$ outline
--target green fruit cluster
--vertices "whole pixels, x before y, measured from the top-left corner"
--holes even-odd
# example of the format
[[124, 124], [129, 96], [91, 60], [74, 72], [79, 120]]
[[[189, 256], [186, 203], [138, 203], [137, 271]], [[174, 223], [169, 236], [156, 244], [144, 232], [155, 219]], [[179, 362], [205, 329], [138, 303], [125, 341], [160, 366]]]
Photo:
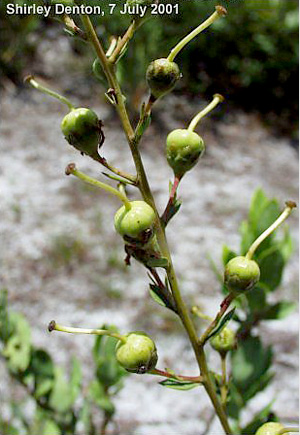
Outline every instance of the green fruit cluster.
[[132, 332], [126, 335], [126, 343], [118, 342], [116, 349], [116, 357], [121, 366], [130, 372], [139, 374], [143, 374], [155, 368], [158, 359], [157, 352], [155, 344], [151, 338], [146, 334], [137, 330], [136, 332]]
[[181, 78], [181, 74], [178, 65], [174, 62], [172, 62], [165, 58], [161, 58], [155, 60], [151, 62], [147, 69], [146, 76], [147, 82], [153, 96], [157, 99], [161, 97], [169, 92], [173, 89], [177, 82]]
[[100, 135], [99, 136], [100, 127], [99, 129], [100, 122], [95, 112], [87, 108], [78, 108], [70, 111], [63, 119], [61, 123], [61, 129], [68, 143], [72, 145], [80, 151], [91, 156], [97, 155]]
[[228, 289], [233, 292], [240, 293], [247, 291], [254, 287], [260, 278], [260, 270], [258, 264], [254, 260], [250, 260], [243, 256], [237, 256], [229, 261], [225, 267], [224, 278], [224, 282]]
[[184, 175], [184, 173], [190, 170], [195, 166], [199, 159], [202, 155], [205, 149], [204, 143], [202, 138], [195, 132], [184, 129], [176, 129], [170, 133], [167, 137], [166, 146], [166, 154], [167, 160], [169, 164], [173, 170], [175, 175], [180, 178]]

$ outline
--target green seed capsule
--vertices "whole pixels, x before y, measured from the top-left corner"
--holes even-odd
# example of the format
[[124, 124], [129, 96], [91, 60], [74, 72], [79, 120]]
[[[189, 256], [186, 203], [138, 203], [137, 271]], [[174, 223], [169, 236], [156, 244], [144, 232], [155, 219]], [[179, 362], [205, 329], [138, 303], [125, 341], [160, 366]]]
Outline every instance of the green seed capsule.
[[170, 62], [168, 59], [163, 58], [152, 61], [148, 67], [146, 74], [146, 78], [150, 89], [152, 94], [155, 98], [159, 98], [172, 90], [177, 82], [181, 77], [180, 71], [178, 65], [174, 62]]
[[80, 151], [91, 156], [97, 155], [98, 148], [100, 137], [100, 122], [95, 112], [86, 108], [78, 108], [70, 111], [63, 119], [61, 123], [61, 129], [67, 141]]
[[137, 331], [129, 333], [125, 336], [127, 339], [126, 343], [118, 342], [116, 348], [116, 357], [121, 366], [130, 372], [139, 374], [143, 374], [155, 368], [158, 359], [157, 352], [155, 344], [151, 338], [146, 334], [142, 332]]
[[224, 281], [227, 287], [232, 291], [238, 293], [247, 291], [254, 287], [260, 278], [260, 270], [258, 265], [254, 260], [250, 260], [243, 256], [237, 256], [228, 262], [225, 268], [224, 277]]
[[125, 238], [127, 237], [142, 242], [144, 239], [146, 244], [153, 235], [153, 227], [156, 217], [155, 213], [151, 206], [143, 201], [132, 201], [130, 210], [127, 210], [124, 205], [116, 212], [114, 220], [115, 228], [118, 233]]
[[[281, 423], [275, 422], [269, 422], [264, 424], [256, 431], [255, 435], [278, 435], [279, 431], [283, 429], [284, 427]], [[285, 432], [285, 433], [281, 435], [289, 435], [288, 432]]]
[[167, 160], [169, 164], [173, 170], [176, 176], [180, 177], [186, 172], [193, 168], [196, 164], [203, 153], [205, 149], [204, 143], [202, 138], [196, 133], [185, 129], [176, 129], [169, 134], [167, 138], [166, 145], [166, 154]]
[[225, 327], [219, 334], [213, 337], [210, 341], [211, 346], [217, 351], [221, 353], [225, 353], [233, 349], [234, 349], [236, 341], [235, 338], [235, 334], [232, 330], [227, 327]]

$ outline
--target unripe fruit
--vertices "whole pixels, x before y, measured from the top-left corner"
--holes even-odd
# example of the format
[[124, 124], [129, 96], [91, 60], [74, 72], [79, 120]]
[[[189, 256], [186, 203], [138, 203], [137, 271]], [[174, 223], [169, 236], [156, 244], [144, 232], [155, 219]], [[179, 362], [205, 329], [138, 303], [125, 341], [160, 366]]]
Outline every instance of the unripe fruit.
[[226, 285], [231, 291], [239, 293], [240, 292], [244, 292], [251, 289], [259, 281], [260, 277], [260, 270], [258, 265], [254, 260], [250, 260], [243, 256], [237, 256], [229, 261], [226, 266], [224, 274], [224, 281]]
[[115, 228], [120, 235], [124, 237], [128, 237], [134, 239], [138, 241], [149, 241], [153, 233], [152, 231], [156, 216], [154, 211], [150, 205], [143, 201], [132, 201], [130, 210], [127, 210], [124, 205], [116, 212], [114, 220]]
[[126, 343], [119, 341], [116, 347], [116, 357], [121, 366], [125, 368], [129, 372], [141, 374], [148, 372], [155, 368], [158, 359], [157, 352], [155, 344], [151, 338], [146, 334], [142, 332], [136, 331], [137, 332], [132, 332], [126, 335]]
[[180, 177], [186, 172], [193, 168], [203, 153], [205, 149], [204, 143], [202, 138], [195, 132], [184, 129], [177, 129], [168, 134], [166, 145], [166, 154], [167, 160], [169, 164], [172, 168], [176, 176]]
[[[256, 431], [255, 435], [278, 435], [279, 431], [283, 429], [284, 427], [281, 423], [275, 422], [269, 422], [264, 424]], [[288, 432], [285, 432], [285, 433], [281, 435], [289, 435]]]
[[91, 156], [95, 155], [97, 153], [100, 136], [100, 122], [95, 112], [86, 108], [76, 108], [78, 109], [71, 110], [63, 119], [61, 123], [61, 129], [67, 141], [80, 151]]
[[211, 346], [217, 351], [221, 353], [225, 353], [235, 348], [235, 344], [236, 342], [235, 337], [235, 333], [230, 329], [226, 327], [220, 332], [220, 333], [212, 338], [210, 342]]
[[180, 71], [178, 65], [174, 62], [172, 62], [165, 58], [160, 58], [152, 61], [148, 67], [146, 74], [146, 78], [150, 89], [152, 94], [156, 99], [171, 91], [174, 87], [176, 83], [181, 77]]

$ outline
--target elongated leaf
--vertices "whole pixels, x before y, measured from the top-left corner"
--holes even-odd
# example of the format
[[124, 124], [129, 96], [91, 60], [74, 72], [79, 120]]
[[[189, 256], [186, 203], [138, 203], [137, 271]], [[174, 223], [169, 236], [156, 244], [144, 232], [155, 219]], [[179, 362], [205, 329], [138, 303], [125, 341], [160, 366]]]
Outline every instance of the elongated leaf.
[[29, 325], [25, 318], [21, 314], [17, 313], [10, 313], [10, 320], [13, 326], [13, 331], [7, 341], [3, 351], [3, 355], [7, 358], [8, 362], [8, 368], [14, 372], [24, 372], [27, 368], [29, 366], [31, 353], [31, 333]]
[[72, 400], [73, 404], [77, 397], [80, 392], [82, 376], [81, 367], [79, 360], [77, 358], [73, 357], [72, 362], [72, 368], [71, 372], [70, 381]]
[[259, 337], [254, 337], [250, 336], [245, 340], [240, 342], [237, 350], [232, 353], [231, 357], [233, 381], [241, 393], [245, 394], [252, 384], [259, 380], [267, 371], [270, 367], [272, 359], [272, 352], [270, 347], [264, 348]]
[[197, 387], [201, 386], [201, 384], [188, 381], [179, 381], [171, 379], [166, 379], [166, 380], [159, 382], [159, 384], [165, 387], [177, 390], [183, 391], [187, 391]]
[[150, 295], [155, 302], [164, 307], [166, 307], [166, 304], [156, 292], [152, 289], [152, 285], [149, 286], [151, 287], [149, 291]]
[[236, 308], [233, 308], [233, 309], [226, 314], [226, 315], [222, 317], [220, 321], [216, 327], [208, 336], [205, 341], [209, 340], [210, 339], [214, 336], [220, 333], [222, 330], [228, 323], [232, 318], [234, 314]]
[[60, 413], [65, 413], [70, 410], [73, 403], [73, 400], [71, 391], [71, 387], [66, 380], [64, 374], [63, 370], [59, 367], [55, 367], [54, 374], [55, 372], [54, 384], [51, 393], [49, 402], [50, 406]]

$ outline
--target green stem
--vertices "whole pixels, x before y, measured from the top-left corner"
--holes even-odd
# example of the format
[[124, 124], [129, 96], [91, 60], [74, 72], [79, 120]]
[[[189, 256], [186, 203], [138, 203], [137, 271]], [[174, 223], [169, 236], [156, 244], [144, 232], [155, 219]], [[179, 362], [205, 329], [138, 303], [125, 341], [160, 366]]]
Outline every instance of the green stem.
[[186, 45], [194, 38], [208, 27], [214, 22], [221, 17], [226, 15], [227, 13], [226, 9], [224, 7], [220, 6], [216, 6], [216, 11], [206, 20], [196, 28], [178, 43], [171, 51], [167, 59], [171, 62], [171, 61], [175, 61], [174, 60], [177, 55], [183, 48]]
[[291, 201], [287, 201], [286, 203], [286, 207], [282, 213], [274, 223], [267, 229], [253, 242], [248, 251], [246, 255], [246, 258], [250, 260], [253, 256], [256, 250], [263, 241], [282, 224], [288, 217], [296, 206], [295, 202]]
[[49, 323], [48, 329], [51, 333], [53, 330], [61, 332], [78, 334], [82, 334], [97, 335], [104, 336], [104, 335], [112, 337], [117, 339], [123, 342], [124, 343], [128, 342], [127, 341], [126, 337], [118, 333], [107, 330], [99, 329], [91, 329], [81, 328], [69, 327], [57, 324], [54, 320]]
[[43, 86], [36, 81], [32, 75], [30, 75], [26, 77], [25, 76], [24, 81], [29, 83], [31, 86], [40, 91], [57, 99], [62, 103], [67, 105], [70, 110], [74, 110], [75, 108], [71, 102], [66, 98], [56, 92], [49, 89], [44, 86]]
[[70, 175], [71, 174], [75, 176], [85, 182], [89, 184], [100, 188], [116, 196], [123, 202], [126, 209], [126, 210], [130, 210], [131, 208], [131, 204], [126, 195], [118, 190], [107, 184], [99, 181], [77, 170], [75, 165], [74, 163], [67, 165], [66, 171], [66, 175]]
[[[203, 384], [211, 400], [222, 425], [227, 435], [231, 435], [232, 433], [228, 423], [227, 417], [218, 398], [212, 382], [210, 378], [205, 355], [203, 347], [199, 346], [197, 334], [193, 323], [190, 318], [188, 310], [181, 296], [167, 241], [164, 229], [160, 219], [148, 181], [140, 154], [138, 148], [138, 141], [131, 125], [125, 105], [122, 93], [112, 65], [109, 65], [107, 59], [104, 54], [103, 63], [103, 69], [111, 86], [114, 90], [117, 100], [117, 104], [116, 108], [131, 151], [137, 172], [137, 184], [145, 201], [155, 210], [156, 216], [156, 228], [157, 239], [163, 256], [167, 258], [168, 264], [166, 271], [178, 313], [189, 337], [203, 378]], [[89, 17], [85, 15], [82, 19], [89, 39], [97, 54], [99, 53], [99, 60], [102, 52], [104, 53], [102, 48]]]
[[219, 94], [215, 94], [213, 97], [213, 99], [210, 104], [209, 104], [193, 118], [187, 130], [193, 132], [200, 120], [216, 107], [219, 103], [224, 101], [224, 97], [223, 96]]
[[109, 62], [113, 64], [118, 60], [119, 56], [126, 45], [133, 36], [136, 29], [137, 29], [137, 25], [136, 20], [133, 20], [130, 25], [123, 37], [121, 38], [120, 39], [116, 47], [113, 52], [109, 57]]
[[221, 393], [221, 401], [224, 408], [225, 410], [227, 399], [227, 385], [226, 366], [226, 353], [222, 354], [221, 355], [221, 364], [222, 374]]

